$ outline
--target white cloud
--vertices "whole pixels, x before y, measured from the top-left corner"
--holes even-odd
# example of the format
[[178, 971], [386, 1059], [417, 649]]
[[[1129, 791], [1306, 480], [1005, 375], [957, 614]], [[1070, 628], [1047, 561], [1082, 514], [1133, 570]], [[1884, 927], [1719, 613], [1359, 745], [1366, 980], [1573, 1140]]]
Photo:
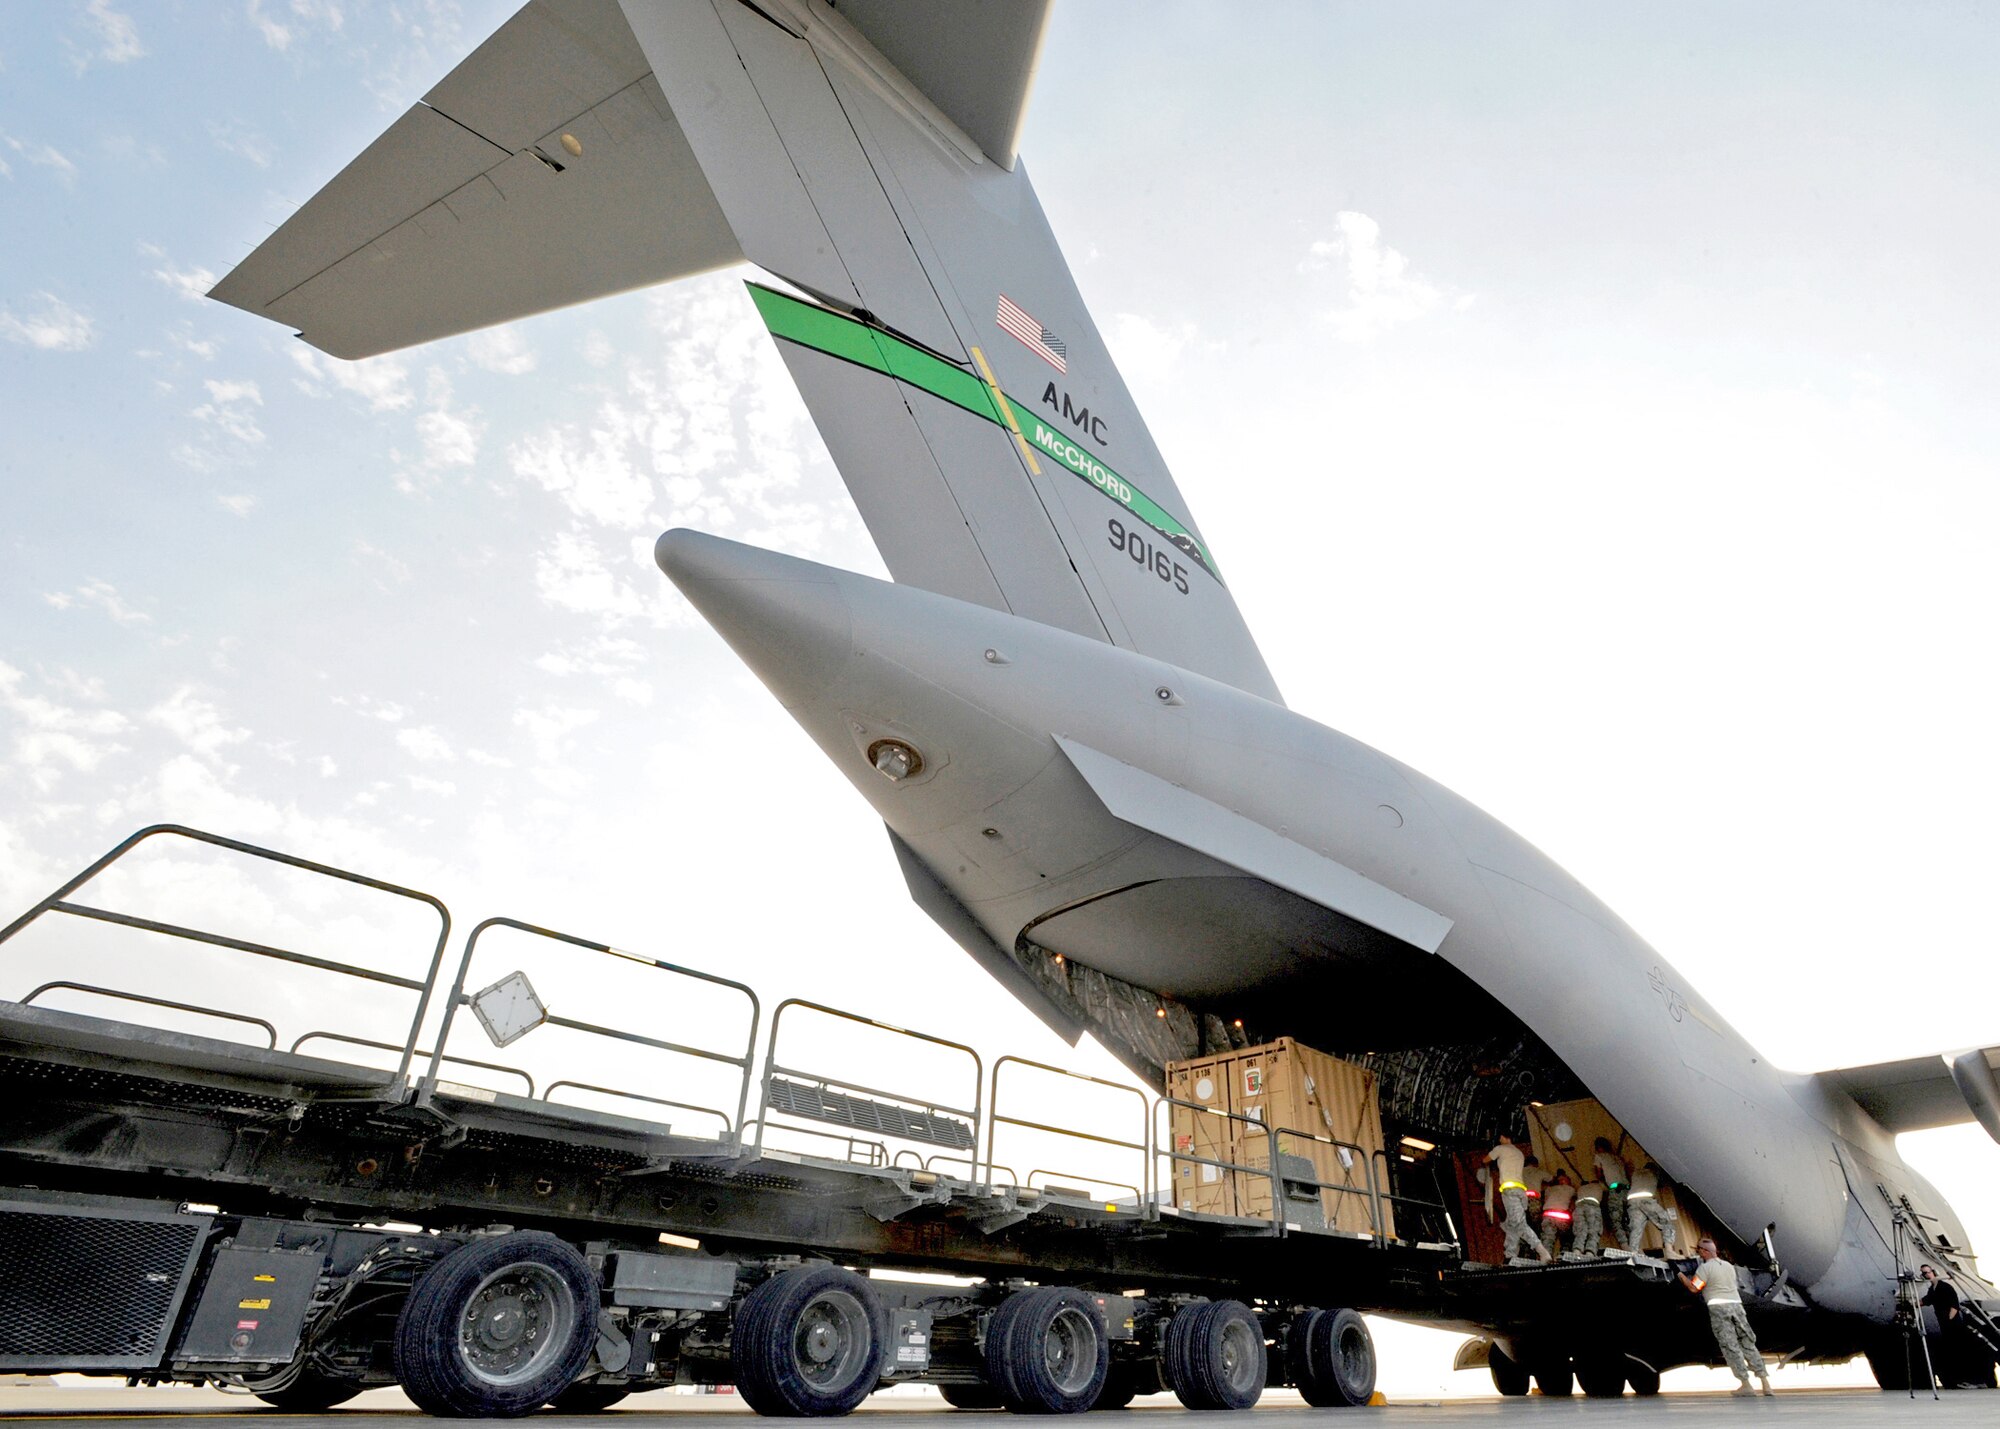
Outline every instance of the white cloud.
[[177, 292], [187, 301], [200, 301], [206, 298], [208, 291], [214, 287], [218, 279], [214, 271], [200, 265], [185, 270], [171, 267], [154, 270], [154, 276]]
[[[77, 175], [76, 165], [60, 151], [49, 145], [26, 140], [13, 136], [4, 136], [6, 150], [18, 155], [31, 165], [49, 168], [66, 187], [72, 185]], [[12, 169], [0, 160], [0, 176], [11, 176]]]
[[42, 305], [32, 313], [18, 315], [8, 308], [0, 307], [0, 334], [12, 341], [45, 351], [83, 351], [95, 342], [95, 328], [92, 319], [48, 292], [36, 294]]
[[206, 360], [213, 360], [219, 351], [220, 343], [214, 339], [195, 339], [187, 328], [183, 326], [179, 331], [168, 334], [168, 341], [193, 356]]
[[293, 362], [306, 374], [307, 380], [299, 384], [302, 390], [315, 397], [325, 395], [324, 384], [329, 384], [362, 399], [373, 412], [403, 411], [414, 405], [416, 398], [410, 384], [408, 364], [395, 356], [383, 356], [350, 362], [327, 357], [301, 345], [292, 349]]
[[416, 426], [423, 450], [423, 459], [426, 467], [467, 466], [474, 464], [477, 458], [480, 426], [475, 411], [455, 411], [441, 405], [425, 412], [417, 419]]
[[85, 9], [86, 23], [95, 33], [98, 41], [97, 57], [114, 64], [130, 62], [144, 56], [146, 52], [131, 16], [111, 8], [110, 0], [91, 0]]
[[270, 48], [281, 51], [288, 48], [292, 38], [291, 29], [264, 12], [263, 0], [247, 0], [246, 16]]
[[101, 580], [92, 580], [72, 592], [52, 592], [44, 595], [45, 602], [59, 610], [67, 610], [79, 605], [99, 609], [117, 624], [127, 626], [151, 623], [150, 615], [127, 604], [111, 584]]
[[405, 776], [408, 786], [415, 792], [449, 796], [455, 793], [457, 787], [453, 782], [415, 774]]
[[218, 148], [225, 152], [237, 155], [260, 169], [270, 167], [273, 156], [270, 144], [257, 133], [239, 124], [211, 122], [208, 127], [211, 138]]
[[339, 707], [352, 709], [364, 717], [387, 723], [399, 723], [408, 716], [409, 710], [403, 705], [365, 695], [352, 697], [335, 695], [332, 702]]
[[485, 370], [503, 375], [522, 375], [535, 370], [538, 358], [515, 327], [503, 326], [487, 329], [473, 335], [468, 344], [469, 355], [474, 364]]
[[423, 762], [449, 762], [456, 757], [451, 744], [434, 726], [425, 725], [400, 729], [396, 735], [396, 742], [406, 753]]
[[1161, 378], [1174, 368], [1184, 354], [1190, 351], [1211, 354], [1222, 351], [1222, 343], [1201, 338], [1197, 328], [1192, 322], [1160, 323], [1138, 314], [1123, 312], [1114, 315], [1104, 334], [1107, 346], [1117, 364], [1130, 380], [1145, 381]]
[[572, 515], [605, 526], [628, 529], [658, 525], [658, 518], [652, 515], [654, 496], [652, 481], [636, 467], [621, 431], [599, 427], [580, 433], [572, 429], [551, 428], [524, 438], [510, 454], [513, 470], [555, 496]]
[[247, 517], [257, 504], [259, 498], [253, 493], [217, 493], [215, 499], [223, 508], [239, 518]]
[[255, 417], [252, 409], [262, 405], [261, 391], [255, 380], [224, 380], [208, 379], [203, 384], [211, 400], [191, 410], [191, 415], [197, 420], [213, 427], [230, 439], [244, 446], [260, 445], [266, 437]]
[[1324, 314], [1338, 341], [1358, 343], [1370, 341], [1390, 330], [1448, 305], [1464, 309], [1472, 302], [1470, 295], [1457, 294], [1411, 273], [1406, 256], [1382, 243], [1380, 225], [1366, 214], [1344, 210], [1336, 215], [1337, 237], [1313, 242], [1299, 270], [1307, 274], [1331, 274], [1345, 286], [1340, 304]]
[[647, 652], [638, 642], [628, 638], [600, 634], [587, 641], [561, 647], [540, 656], [535, 662], [538, 669], [550, 674], [608, 676], [627, 674], [646, 660]]
[[550, 545], [535, 556], [535, 584], [544, 601], [555, 608], [594, 616], [605, 622], [613, 624], [643, 616], [648, 605], [633, 584], [615, 575], [603, 553], [590, 537], [578, 530], [558, 532]]
[[[0, 711], [16, 729], [12, 758], [14, 766], [42, 793], [54, 788], [65, 772], [91, 773], [106, 759], [127, 750], [115, 737], [128, 732], [131, 723], [116, 710], [79, 708], [27, 693], [25, 673], [0, 661]], [[72, 672], [66, 672], [52, 683], [90, 691], [89, 682], [79, 682]], [[87, 698], [102, 698], [101, 686]]]
[[574, 746], [576, 732], [598, 720], [601, 714], [596, 709], [550, 704], [535, 708], [518, 708], [513, 717], [513, 724], [528, 736], [534, 747], [536, 766], [533, 772], [538, 781], [555, 793], [576, 793], [582, 782], [579, 772], [563, 762]]
[[330, 756], [323, 755], [318, 758], [315, 768], [320, 777], [329, 779], [338, 776], [339, 767], [336, 761]]
[[387, 550], [365, 541], [356, 541], [353, 552], [356, 563], [372, 573], [377, 587], [385, 590], [393, 586], [407, 584], [414, 574], [408, 563]]
[[146, 713], [147, 721], [165, 730], [201, 757], [214, 761], [225, 747], [247, 740], [250, 730], [225, 724], [218, 708], [197, 695], [191, 686], [181, 686], [163, 702]]

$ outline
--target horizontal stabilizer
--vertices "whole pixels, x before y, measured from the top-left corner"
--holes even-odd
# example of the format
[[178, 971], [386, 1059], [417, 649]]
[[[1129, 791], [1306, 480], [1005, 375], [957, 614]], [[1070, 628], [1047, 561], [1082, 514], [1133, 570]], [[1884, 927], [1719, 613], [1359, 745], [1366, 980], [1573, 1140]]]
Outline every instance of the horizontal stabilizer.
[[217, 284], [211, 297], [294, 328], [308, 343], [339, 358], [360, 358], [728, 265], [741, 259], [740, 248], [616, 0], [533, 0], [513, 17]]
[[1819, 1081], [1850, 1096], [1886, 1129], [1895, 1133], [1928, 1129], [1976, 1120], [2000, 1142], [2000, 1078], [1996, 1078], [2000, 1046], [1950, 1054], [1938, 1054], [1818, 1073]]
[[1057, 745], [1109, 811], [1119, 819], [1215, 859], [1426, 952], [1435, 953], [1453, 925], [1452, 921], [1330, 858], [1161, 778], [1068, 738], [1057, 736]]

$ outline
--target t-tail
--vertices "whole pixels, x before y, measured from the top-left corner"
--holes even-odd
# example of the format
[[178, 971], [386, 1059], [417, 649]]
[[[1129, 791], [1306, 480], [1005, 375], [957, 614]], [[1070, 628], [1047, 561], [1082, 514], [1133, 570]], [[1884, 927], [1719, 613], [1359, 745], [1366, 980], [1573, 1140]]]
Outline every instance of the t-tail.
[[1014, 148], [1046, 25], [1046, 3], [982, 4], [964, 0], [735, 0], [533, 0], [214, 288], [214, 297], [295, 327], [307, 342], [337, 357], [361, 357], [749, 259], [783, 283], [750, 290], [877, 545], [895, 579], [1154, 656], [1274, 701], [1280, 696], [1223, 577], [1223, 563], [1196, 525], [1087, 311]]

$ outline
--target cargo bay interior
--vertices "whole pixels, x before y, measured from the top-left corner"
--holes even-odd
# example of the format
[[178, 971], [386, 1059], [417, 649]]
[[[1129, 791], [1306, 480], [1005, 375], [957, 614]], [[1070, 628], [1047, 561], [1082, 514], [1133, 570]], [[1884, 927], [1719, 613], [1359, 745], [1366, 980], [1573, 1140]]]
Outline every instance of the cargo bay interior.
[[[1173, 1109], [1175, 1150], [1199, 1159], [1174, 1165], [1176, 1196], [1188, 1209], [1266, 1219], [1274, 1182], [1269, 1176], [1201, 1162], [1267, 1165], [1270, 1139], [1254, 1123], [1273, 1116], [1289, 1132], [1278, 1148], [1297, 1203], [1287, 1209], [1334, 1229], [1367, 1231], [1363, 1192], [1371, 1183], [1393, 1198], [1383, 1231], [1407, 1242], [1461, 1242], [1469, 1261], [1501, 1264], [1501, 1235], [1478, 1167], [1503, 1131], [1534, 1153], [1549, 1175], [1565, 1169], [1574, 1185], [1588, 1183], [1594, 1140], [1603, 1135], [1634, 1170], [1650, 1158], [1566, 1065], [1509, 1010], [1452, 966], [1258, 880], [1230, 900], [1231, 917], [1216, 919], [1215, 889], [1174, 889], [1169, 881], [1120, 891], [1052, 916], [1023, 932], [1012, 958], [1057, 1008], [1086, 1026], [1132, 1069], [1179, 1104]], [[1135, 916], [1165, 941], [1206, 943], [1185, 984], [1157, 991], [1078, 960], [1113, 940], [1087, 937], [1095, 921]], [[1640, 1248], [1653, 1254], [1690, 1255], [1697, 1236], [1716, 1222], [1699, 1207], [1698, 1190], [1669, 1183], [1661, 1198], [1678, 1216], [1672, 1245], [1650, 1226]], [[1257, 985], [1217, 997], [1217, 942], [1271, 973]], [[1622, 1245], [1621, 1227], [1606, 1232], [1605, 1250]]]

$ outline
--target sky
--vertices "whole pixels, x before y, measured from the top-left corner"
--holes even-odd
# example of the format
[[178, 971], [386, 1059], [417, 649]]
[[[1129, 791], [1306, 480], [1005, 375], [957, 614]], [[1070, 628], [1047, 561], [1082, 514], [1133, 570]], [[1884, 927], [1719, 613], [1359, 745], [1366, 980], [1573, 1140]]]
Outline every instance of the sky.
[[[1605, 899], [1778, 1065], [1809, 1071], [2000, 1040], [2000, 967], [1989, 910], [2000, 851], [1992, 622], [2000, 603], [1999, 352], [2000, 12], [1969, 4], [1561, 5], [1084, 3], [1057, 5], [1021, 150], [1079, 282], [1291, 706], [1425, 771], [1515, 827]], [[1108, 1076], [1104, 1053], [1064, 1047], [996, 990], [907, 900], [880, 824], [652, 565], [653, 537], [684, 524], [873, 574], [883, 568], [734, 272], [605, 301], [359, 364], [341, 364], [202, 293], [510, 13], [509, 3], [95, 0], [0, 9], [0, 909], [21, 909], [135, 827], [176, 820], [433, 892], [468, 926], [497, 913], [742, 978], [765, 998], [807, 997]], [[389, 965], [430, 955], [421, 919], [155, 852], [115, 892]], [[2000, 1242], [2000, 1150], [1972, 1127], [1903, 1138], [1982, 1243]], [[146, 962], [156, 988], [229, 986], [215, 959], [172, 951]], [[269, 987], [301, 1019], [323, 996]], [[707, 1002], [647, 993], [711, 1026]]]

